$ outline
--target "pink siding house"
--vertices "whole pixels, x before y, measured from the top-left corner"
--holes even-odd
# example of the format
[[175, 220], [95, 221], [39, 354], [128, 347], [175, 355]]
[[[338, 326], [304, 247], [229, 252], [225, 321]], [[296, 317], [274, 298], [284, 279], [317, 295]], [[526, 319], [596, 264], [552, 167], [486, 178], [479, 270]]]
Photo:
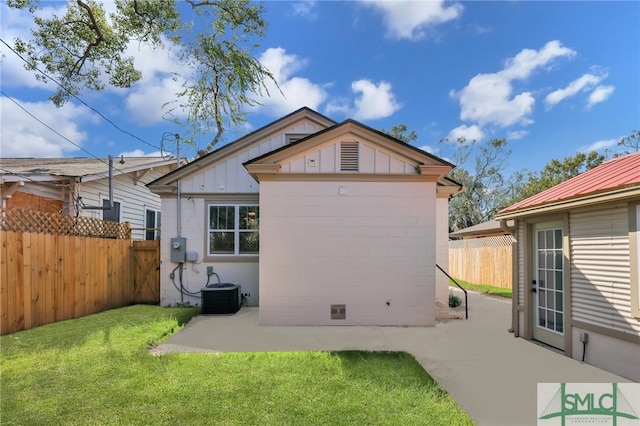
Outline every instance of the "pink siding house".
[[[448, 315], [448, 281], [436, 268], [436, 263], [446, 270], [448, 261], [448, 199], [462, 188], [445, 177], [454, 165], [353, 120], [338, 123], [308, 108], [302, 108], [151, 183], [148, 187], [162, 197], [163, 232], [161, 246], [161, 303], [166, 305], [181, 302], [200, 303], [199, 291], [211, 277], [212, 269], [225, 282], [238, 284], [247, 306], [260, 306], [260, 324], [285, 325], [433, 325], [437, 317]], [[171, 256], [175, 236], [185, 239], [187, 256], [184, 261]]]

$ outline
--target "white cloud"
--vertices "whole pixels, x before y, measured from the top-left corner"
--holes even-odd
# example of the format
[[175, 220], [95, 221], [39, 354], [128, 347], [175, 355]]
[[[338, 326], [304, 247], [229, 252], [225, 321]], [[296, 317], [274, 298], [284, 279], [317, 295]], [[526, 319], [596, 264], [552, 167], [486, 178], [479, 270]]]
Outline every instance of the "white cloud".
[[467, 86], [458, 92], [451, 91], [451, 96], [458, 98], [461, 108], [460, 118], [464, 120], [475, 121], [481, 126], [488, 124], [495, 124], [505, 128], [515, 124], [527, 125], [533, 123], [530, 117], [535, 103], [535, 98], [531, 92], [525, 91], [514, 95], [512, 81], [526, 79], [537, 69], [549, 66], [554, 59], [561, 57], [571, 57], [575, 55], [575, 51], [562, 46], [559, 41], [551, 41], [538, 51], [530, 49], [524, 49], [514, 57], [507, 60], [503, 69], [495, 73], [477, 75], [471, 79]]
[[363, 79], [352, 82], [351, 87], [352, 91], [357, 94], [352, 106], [350, 99], [344, 98], [339, 98], [335, 99], [326, 106], [327, 114], [341, 113], [357, 120], [373, 120], [385, 118], [390, 116], [402, 107], [395, 99], [390, 83], [383, 81], [377, 84], [367, 79]]
[[606, 74], [600, 75], [596, 75], [588, 73], [573, 81], [565, 88], [556, 90], [548, 94], [545, 99], [545, 103], [549, 106], [553, 106], [567, 98], [575, 95], [582, 91], [585, 91], [590, 89], [601, 82], [606, 76]]
[[387, 32], [387, 36], [397, 39], [419, 40], [425, 37], [428, 28], [456, 19], [462, 14], [463, 8], [461, 4], [456, 3], [446, 7], [443, 0], [417, 1], [364, 0], [363, 3], [370, 5], [375, 9], [382, 13], [383, 19]]
[[316, 17], [314, 10], [317, 1], [309, 0], [304, 0], [306, 1], [293, 2], [291, 6], [293, 11], [293, 15], [307, 18], [311, 19], [315, 19]]
[[381, 81], [378, 85], [368, 80], [362, 80], [354, 81], [351, 86], [353, 91], [359, 94], [355, 100], [355, 110], [352, 117], [357, 120], [374, 120], [388, 117], [401, 108], [401, 104], [397, 103], [391, 90], [392, 88], [388, 82]]
[[613, 86], [601, 86], [596, 87], [589, 97], [587, 107], [589, 108], [599, 103], [604, 101], [610, 97], [613, 93], [615, 89]]
[[[72, 144], [33, 118], [8, 98], [3, 95], [0, 99], [1, 143], [1, 150], [0, 155], [4, 157], [62, 157], [81, 150], [78, 146]], [[79, 124], [94, 119], [92, 115], [88, 113], [86, 108], [76, 106], [72, 103], [67, 103], [63, 108], [57, 108], [49, 102], [23, 102], [16, 99], [19, 104], [37, 118], [80, 147], [89, 135], [79, 129]]]
[[306, 65], [304, 60], [292, 54], [287, 54], [285, 48], [268, 48], [260, 57], [259, 61], [271, 72], [278, 84], [280, 91], [271, 80], [265, 81], [269, 94], [257, 99], [268, 112], [276, 116], [287, 114], [301, 107], [306, 106], [312, 109], [317, 109], [327, 96], [326, 92], [322, 86], [302, 77], [292, 76]]
[[507, 133], [507, 140], [518, 140], [523, 138], [529, 134], [529, 132], [524, 130], [520, 130], [518, 131], [511, 131]]
[[587, 146], [583, 146], [578, 148], [578, 152], [582, 152], [587, 153], [593, 151], [598, 151], [605, 150], [609, 148], [617, 145], [619, 139], [610, 139], [606, 140], [597, 141]]
[[479, 141], [483, 139], [485, 135], [483, 131], [479, 126], [475, 125], [468, 126], [464, 124], [452, 130], [447, 137], [450, 141], [456, 141], [462, 139], [468, 141], [472, 141], [474, 140]]
[[116, 157], [122, 157], [120, 156], [129, 157], [161, 157], [162, 155], [161, 151], [156, 151], [148, 153], [146, 153], [142, 150], [140, 149], [136, 149], [132, 151], [127, 151], [119, 153]]

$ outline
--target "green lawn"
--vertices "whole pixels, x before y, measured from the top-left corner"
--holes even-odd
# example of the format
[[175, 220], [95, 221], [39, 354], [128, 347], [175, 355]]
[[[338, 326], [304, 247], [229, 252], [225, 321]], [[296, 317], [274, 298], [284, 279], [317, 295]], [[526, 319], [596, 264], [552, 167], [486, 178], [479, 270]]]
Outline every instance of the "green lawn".
[[132, 306], [0, 337], [1, 355], [0, 424], [5, 425], [196, 425], [200, 424], [269, 425], [395, 425], [399, 424], [458, 425], [472, 424], [471, 420], [410, 355], [403, 353], [373, 352], [312, 352], [149, 355], [148, 348], [176, 331], [199, 311], [187, 308], [163, 308], [155, 306]]
[[[456, 280], [464, 289], [482, 293], [501, 297], [508, 298], [512, 298], [512, 290], [509, 288], [505, 288], [497, 287], [485, 284], [472, 284], [462, 280], [456, 278]], [[449, 283], [451, 287], [458, 288], [451, 280]]]

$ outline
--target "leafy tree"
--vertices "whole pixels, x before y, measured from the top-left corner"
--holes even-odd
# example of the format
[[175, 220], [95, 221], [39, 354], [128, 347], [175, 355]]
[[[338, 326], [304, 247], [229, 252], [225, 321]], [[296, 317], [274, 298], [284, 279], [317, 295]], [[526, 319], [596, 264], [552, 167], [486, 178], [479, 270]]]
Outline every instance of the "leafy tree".
[[400, 123], [392, 127], [390, 131], [383, 129], [380, 131], [408, 144], [417, 140], [418, 136], [416, 132], [412, 130], [407, 134], [408, 127], [404, 124]]
[[[31, 71], [42, 69], [62, 86], [49, 98], [57, 106], [61, 106], [83, 89], [102, 90], [109, 86], [128, 89], [143, 77], [133, 58], [126, 53], [131, 41], [157, 49], [169, 42], [179, 47], [179, 61], [189, 74], [173, 76], [184, 81], [181, 91], [175, 95], [185, 98], [171, 103], [165, 117], [185, 126], [189, 135], [214, 132], [214, 137], [205, 150], [210, 150], [221, 137], [226, 127], [246, 122], [243, 106], [258, 103], [251, 97], [268, 92], [264, 80], [275, 79], [250, 52], [258, 46], [255, 41], [264, 35], [268, 23], [263, 19], [264, 5], [248, 0], [187, 0], [183, 2], [172, 0], [115, 0], [116, 11], [108, 15], [102, 2], [95, 0], [77, 0], [68, 2], [64, 16], [34, 17], [33, 40], [15, 39], [15, 48], [27, 61], [26, 68]], [[6, 0], [9, 7], [28, 10], [33, 13], [41, 8], [39, 0]], [[180, 119], [178, 113], [183, 109], [187, 111], [187, 120]], [[48, 80], [43, 74], [35, 73], [37, 79]]]
[[640, 131], [634, 129], [631, 134], [628, 136], [621, 138], [617, 145], [617, 146], [621, 147], [625, 147], [630, 149], [623, 152], [623, 154], [627, 154], [640, 151]]
[[[458, 166], [450, 173], [450, 177], [463, 185], [465, 190], [452, 199], [449, 206], [449, 227], [452, 232], [461, 229], [492, 219], [499, 208], [497, 203], [500, 199], [501, 189], [504, 184], [504, 178], [502, 174], [511, 151], [507, 149], [507, 139], [495, 139], [482, 143], [461, 138], [453, 145], [454, 151], [451, 156], [451, 162]], [[439, 142], [441, 147], [445, 148], [450, 145], [446, 139]]]
[[574, 156], [570, 157], [566, 157], [562, 160], [554, 159], [547, 163], [541, 171], [537, 172], [532, 172], [527, 170], [516, 172], [511, 178], [507, 185], [503, 198], [500, 202], [502, 208], [532, 196], [547, 189], [578, 175], [599, 165], [605, 160], [604, 156], [594, 151], [587, 153], [578, 153]]

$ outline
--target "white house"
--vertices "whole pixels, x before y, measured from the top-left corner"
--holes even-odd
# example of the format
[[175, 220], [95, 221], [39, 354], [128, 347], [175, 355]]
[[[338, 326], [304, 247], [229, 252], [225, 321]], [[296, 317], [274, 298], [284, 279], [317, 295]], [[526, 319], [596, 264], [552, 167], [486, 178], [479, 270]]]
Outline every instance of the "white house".
[[510, 219], [515, 221], [512, 231], [516, 240], [513, 265], [514, 288], [513, 295], [513, 329], [516, 336], [541, 342], [562, 351], [567, 355], [636, 381], [640, 381], [640, 292], [638, 283], [640, 258], [640, 152], [614, 159], [558, 185], [500, 211], [496, 219], [504, 221]]
[[113, 159], [113, 209], [107, 209], [109, 201], [109, 163], [107, 158], [0, 158], [0, 189], [3, 207], [28, 209], [53, 213], [62, 213], [74, 216], [87, 217], [131, 223], [133, 239], [155, 239], [159, 236], [156, 230], [145, 231], [141, 228], [159, 228], [161, 216], [160, 209], [160, 197], [149, 190], [146, 184], [169, 172], [177, 167], [176, 159], [167, 159], [159, 157], [122, 157]]
[[[260, 324], [303, 325], [433, 325], [437, 314], [448, 315], [448, 281], [436, 271], [436, 262], [446, 270], [448, 261], [448, 198], [460, 190], [460, 185], [444, 177], [454, 165], [353, 120], [338, 123], [308, 108], [302, 108], [149, 184], [149, 188], [162, 197], [163, 233], [161, 243], [161, 305], [181, 302], [200, 303], [199, 292], [213, 276], [205, 271], [212, 266], [223, 282], [238, 284], [249, 305], [260, 306]], [[173, 257], [175, 237], [185, 238], [187, 258]]]

